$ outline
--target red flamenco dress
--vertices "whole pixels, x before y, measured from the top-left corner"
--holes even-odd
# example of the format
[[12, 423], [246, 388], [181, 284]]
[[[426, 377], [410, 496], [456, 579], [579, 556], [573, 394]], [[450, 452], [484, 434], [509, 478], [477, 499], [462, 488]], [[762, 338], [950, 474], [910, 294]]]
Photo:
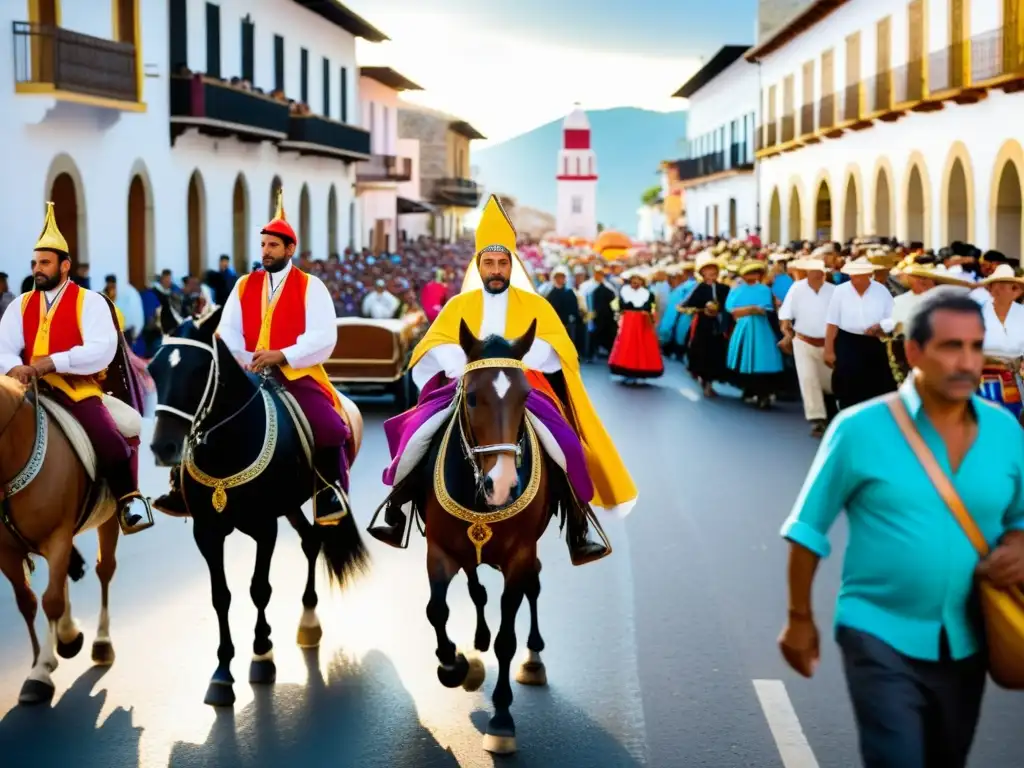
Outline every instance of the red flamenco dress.
[[611, 373], [632, 380], [661, 377], [665, 371], [659, 343], [652, 319], [653, 295], [646, 287], [634, 288], [627, 284], [621, 290], [619, 299], [620, 321], [618, 332], [608, 362]]

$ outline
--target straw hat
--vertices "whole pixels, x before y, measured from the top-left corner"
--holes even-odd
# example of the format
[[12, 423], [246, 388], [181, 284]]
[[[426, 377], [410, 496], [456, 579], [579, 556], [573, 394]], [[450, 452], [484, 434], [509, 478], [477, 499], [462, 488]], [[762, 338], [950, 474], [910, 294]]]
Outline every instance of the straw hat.
[[882, 268], [872, 263], [865, 258], [862, 257], [848, 262], [842, 267], [841, 273], [852, 276], [859, 275], [869, 275]]
[[557, 265], [551, 272], [551, 276], [561, 275], [567, 277], [569, 276], [569, 271], [565, 265]]
[[767, 265], [763, 262], [759, 260], [750, 260], [738, 266], [737, 272], [740, 276], [744, 276], [753, 272], [763, 272], [767, 271]]
[[931, 280], [937, 284], [966, 287], [973, 284], [965, 280], [962, 273], [954, 273], [946, 269], [945, 265], [934, 266], [914, 263], [908, 266], [902, 271], [901, 276], [910, 277], [918, 277]]
[[1013, 267], [1005, 263], [998, 265], [992, 274], [987, 278], [981, 281], [980, 284], [986, 286], [998, 283], [1014, 283], [1020, 285], [1024, 285], [1024, 278], [1017, 277]]
[[809, 272], [816, 271], [825, 272], [827, 268], [823, 259], [805, 258], [803, 259], [796, 259], [789, 264], [791, 268]]
[[706, 251], [697, 256], [695, 267], [696, 271], [701, 272], [705, 267], [714, 266], [720, 270], [722, 270], [725, 265], [714, 255]]

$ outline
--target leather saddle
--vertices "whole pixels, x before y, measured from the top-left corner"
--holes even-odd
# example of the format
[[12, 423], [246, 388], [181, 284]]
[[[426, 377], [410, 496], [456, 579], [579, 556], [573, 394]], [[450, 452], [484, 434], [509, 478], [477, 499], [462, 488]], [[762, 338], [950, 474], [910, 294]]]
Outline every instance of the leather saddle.
[[[47, 414], [57, 425], [67, 438], [81, 461], [90, 479], [95, 481], [97, 473], [97, 457], [93, 446], [85, 430], [71, 412], [41, 391], [40, 402]], [[103, 395], [102, 402], [112, 417], [121, 435], [128, 439], [138, 438], [141, 431], [141, 415], [131, 407], [111, 395]]]

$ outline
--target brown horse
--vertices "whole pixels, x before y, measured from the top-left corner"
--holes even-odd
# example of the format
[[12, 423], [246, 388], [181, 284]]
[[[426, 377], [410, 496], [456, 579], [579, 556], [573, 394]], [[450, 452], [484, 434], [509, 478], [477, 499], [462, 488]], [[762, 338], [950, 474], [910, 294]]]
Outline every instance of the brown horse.
[[524, 597], [529, 601], [531, 616], [527, 659], [518, 670], [517, 681], [528, 685], [546, 685], [546, 671], [540, 655], [545, 646], [536, 622], [541, 567], [536, 546], [557, 508], [567, 509], [561, 494], [569, 492], [567, 481], [544, 455], [526, 412], [526, 398], [531, 389], [521, 360], [534, 341], [536, 322], [521, 339], [510, 342], [495, 336], [479, 341], [463, 322], [459, 339], [468, 361], [455, 400], [454, 416], [439, 432], [431, 456], [429, 489], [425, 496], [425, 529], [427, 541], [427, 565], [431, 594], [426, 613], [437, 635], [438, 678], [444, 686], [477, 690], [484, 680], [483, 666], [479, 659], [467, 660], [447, 636], [447, 590], [452, 579], [461, 569], [466, 572], [471, 596], [477, 609], [476, 650], [486, 652], [491, 639], [484, 615], [487, 594], [476, 576], [477, 565], [488, 564], [504, 574], [500, 627], [494, 645], [500, 674], [492, 697], [495, 713], [487, 725], [483, 748], [496, 754], [516, 751], [515, 726], [509, 710], [513, 699], [509, 678], [511, 661], [516, 651], [515, 619]]
[[[115, 657], [109, 634], [108, 589], [116, 567], [115, 552], [120, 531], [114, 499], [104, 487], [95, 489], [78, 455], [62, 429], [49, 418], [34, 397], [27, 397], [23, 386], [8, 376], [0, 376], [0, 477], [4, 484], [0, 491], [0, 569], [11, 582], [19, 610], [25, 619], [33, 649], [33, 667], [18, 696], [21, 704], [48, 703], [55, 694], [51, 675], [58, 665], [57, 655], [72, 659], [82, 648], [84, 636], [72, 615], [68, 592], [68, 578], [77, 581], [84, 574], [84, 562], [72, 543], [75, 535], [86, 528], [97, 527], [99, 550], [96, 570], [101, 586], [101, 609], [96, 637], [92, 647], [92, 660], [99, 665], [110, 665]], [[45, 558], [48, 568], [48, 584], [41, 600], [48, 625], [44, 644], [40, 645], [34, 626], [38, 604], [29, 582], [33, 553]]]

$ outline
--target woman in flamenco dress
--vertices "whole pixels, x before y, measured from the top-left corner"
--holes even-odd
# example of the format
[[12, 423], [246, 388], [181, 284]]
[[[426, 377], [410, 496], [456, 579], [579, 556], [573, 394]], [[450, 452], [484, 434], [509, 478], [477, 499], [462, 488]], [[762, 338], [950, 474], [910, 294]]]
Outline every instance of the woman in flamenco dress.
[[628, 384], [642, 379], [658, 378], [664, 374], [664, 367], [653, 319], [654, 296], [645, 285], [645, 276], [635, 269], [628, 273], [629, 282], [621, 289], [618, 300], [620, 316], [619, 329], [608, 362], [612, 374], [624, 377]]
[[759, 409], [768, 409], [781, 384], [784, 365], [782, 354], [777, 345], [778, 339], [772, 323], [775, 310], [771, 289], [762, 282], [766, 268], [764, 262], [754, 260], [743, 264], [739, 270], [740, 281], [731, 289], [725, 303], [725, 309], [736, 322], [730, 337], [727, 355], [727, 366], [733, 381], [743, 392], [744, 400], [755, 403]]

